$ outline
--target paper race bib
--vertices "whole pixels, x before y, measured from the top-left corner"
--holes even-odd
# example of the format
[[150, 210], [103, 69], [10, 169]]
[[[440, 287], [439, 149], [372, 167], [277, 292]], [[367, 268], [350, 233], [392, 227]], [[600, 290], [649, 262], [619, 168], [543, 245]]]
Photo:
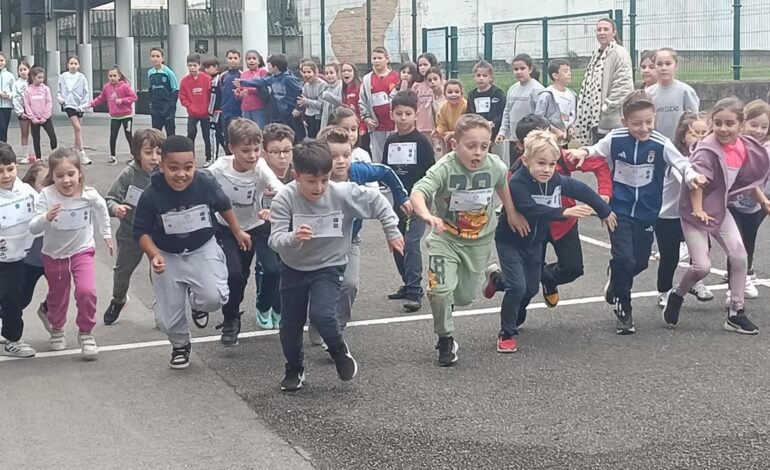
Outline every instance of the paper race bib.
[[476, 114], [480, 114], [489, 112], [491, 108], [491, 97], [478, 97], [474, 99], [474, 103], [476, 110]]
[[33, 199], [31, 196], [27, 196], [17, 199], [17, 200], [0, 205], [0, 229], [4, 229], [29, 221], [34, 214]]
[[143, 190], [133, 185], [129, 185], [126, 194], [124, 203], [134, 206], [137, 206], [140, 198], [143, 192]]
[[455, 190], [450, 197], [449, 209], [453, 211], [476, 211], [485, 208], [492, 200], [493, 188], [484, 188], [486, 189], [466, 190]]
[[161, 216], [165, 233], [169, 235], [190, 233], [198, 230], [212, 227], [210, 212], [208, 206], [201, 204], [180, 212], [169, 212]]
[[70, 230], [77, 230], [85, 228], [91, 225], [91, 207], [87, 205], [82, 207], [68, 209], [62, 208], [56, 218], [52, 221], [52, 225], [59, 230], [69, 231]]
[[264, 209], [268, 209], [271, 207], [274, 196], [275, 195], [269, 194], [271, 195], [265, 194], [262, 196], [261, 207]]
[[615, 164], [614, 181], [636, 188], [645, 186], [652, 181], [654, 173], [654, 164], [632, 165], [622, 161], [616, 161]]
[[408, 142], [404, 143], [393, 143], [388, 146], [388, 165], [413, 165], [417, 163], [417, 158], [416, 154], [417, 146], [416, 142]]
[[252, 181], [247, 181], [234, 178], [225, 177], [220, 181], [223, 190], [230, 200], [237, 205], [252, 205], [254, 201], [256, 193], [256, 182]]
[[532, 199], [538, 204], [553, 208], [558, 208], [562, 207], [561, 202], [561, 186], [557, 186], [554, 190], [554, 193], [551, 195], [537, 195], [533, 194]]
[[341, 211], [337, 211], [319, 215], [313, 214], [293, 214], [293, 225], [294, 229], [302, 225], [307, 225], [311, 227], [313, 238], [322, 238], [343, 237], [342, 224], [344, 217]]
[[385, 92], [372, 93], [372, 106], [377, 107], [387, 105], [391, 104], [390, 103], [389, 95]]

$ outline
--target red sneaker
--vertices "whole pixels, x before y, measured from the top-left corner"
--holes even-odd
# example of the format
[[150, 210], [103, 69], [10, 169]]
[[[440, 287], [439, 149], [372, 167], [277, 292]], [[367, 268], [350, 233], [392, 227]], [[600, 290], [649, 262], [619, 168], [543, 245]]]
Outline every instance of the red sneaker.
[[497, 291], [495, 280], [501, 273], [499, 265], [495, 263], [493, 263], [486, 269], [485, 274], [485, 282], [483, 286], [482, 293], [485, 298], [490, 299], [494, 296]]
[[500, 336], [502, 337], [498, 337], [497, 344], [497, 353], [504, 353], [508, 354], [517, 352], [517, 343], [515, 337], [511, 336], [512, 337], [504, 337]]

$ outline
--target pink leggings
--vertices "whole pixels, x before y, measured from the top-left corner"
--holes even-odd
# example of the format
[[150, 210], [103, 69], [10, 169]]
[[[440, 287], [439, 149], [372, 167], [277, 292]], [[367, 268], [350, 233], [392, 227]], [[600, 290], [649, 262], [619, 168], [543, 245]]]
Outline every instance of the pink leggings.
[[46, 278], [49, 286], [49, 291], [47, 296], [49, 321], [54, 329], [62, 330], [66, 323], [71, 286], [73, 281], [75, 286], [75, 298], [78, 312], [76, 322], [80, 332], [90, 334], [96, 323], [96, 288], [94, 259], [95, 249], [91, 247], [68, 258], [55, 259], [45, 255], [42, 256]]
[[738, 228], [731, 214], [726, 211], [724, 220], [716, 232], [708, 232], [682, 220], [682, 229], [691, 259], [691, 264], [675, 288], [675, 292], [681, 296], [685, 296], [696, 283], [704, 278], [710, 273], [711, 265], [708, 244], [708, 237], [711, 236], [723, 249], [727, 256], [729, 268], [730, 307], [733, 312], [744, 308], [744, 296], [747, 266], [747, 254]]

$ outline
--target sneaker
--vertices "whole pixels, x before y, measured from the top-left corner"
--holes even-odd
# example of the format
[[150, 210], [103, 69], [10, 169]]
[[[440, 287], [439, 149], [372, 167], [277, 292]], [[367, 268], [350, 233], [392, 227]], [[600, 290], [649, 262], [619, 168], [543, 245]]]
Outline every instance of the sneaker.
[[650, 256], [650, 260], [652, 261], [656, 261], [660, 260], [660, 252], [658, 251], [654, 251]]
[[458, 349], [458, 345], [456, 341], [454, 341], [453, 337], [449, 336], [450, 337], [439, 337], [438, 342], [435, 348], [439, 351], [438, 362], [441, 367], [453, 366], [457, 362], [458, 358], [457, 353]]
[[494, 263], [489, 265], [485, 272], [485, 281], [482, 292], [485, 298], [489, 299], [493, 298], [497, 290], [495, 279], [502, 274], [502, 273], [498, 264]]
[[191, 344], [188, 342], [185, 346], [172, 348], [171, 358], [169, 364], [170, 368], [175, 369], [186, 369], [189, 365], [191, 348]]
[[67, 343], [64, 331], [52, 329], [49, 340], [51, 351], [61, 351], [67, 349]]
[[53, 329], [50, 322], [48, 318], [48, 309], [47, 302], [43, 301], [45, 302], [41, 302], [37, 311], [38, 316], [43, 324], [44, 327], [47, 332], [52, 333]]
[[86, 360], [96, 360], [98, 357], [98, 347], [95, 340], [94, 335], [81, 333], [78, 337], [78, 341], [81, 347], [81, 356]]
[[666, 308], [665, 307], [668, 293], [666, 292], [659, 292], [657, 295], [657, 304], [660, 309]]
[[747, 299], [754, 299], [758, 298], [759, 294], [758, 290], [755, 285], [753, 281], [747, 276], [745, 286], [744, 297]]
[[299, 370], [294, 370], [287, 367], [285, 373], [284, 377], [280, 385], [282, 391], [292, 392], [297, 391], [301, 389], [305, 379], [304, 368]]
[[418, 311], [421, 309], [421, 296], [413, 294], [408, 296], [407, 296], [403, 304], [403, 307], [405, 311], [410, 313]]
[[224, 322], [217, 327], [222, 329], [222, 332], [220, 340], [223, 346], [228, 347], [238, 346], [239, 342], [238, 337], [241, 327], [241, 318], [242, 312], [239, 312], [238, 317]]
[[26, 165], [30, 163], [30, 161], [28, 157], [24, 157], [17, 160], [17, 164], [22, 165]]
[[256, 324], [258, 329], [265, 330], [269, 330], [273, 329], [272, 309], [265, 312], [260, 312], [257, 308], [256, 315]]
[[358, 369], [357, 363], [349, 351], [347, 344], [343, 341], [335, 351], [330, 350], [328, 351], [335, 363], [335, 364], [339, 378], [343, 381], [350, 381], [357, 375]]
[[500, 335], [497, 340], [497, 353], [513, 353], [517, 352], [517, 343], [515, 337], [513, 336]]
[[402, 286], [394, 293], [386, 295], [389, 300], [402, 300], [406, 298], [406, 286]]
[[25, 358], [32, 357], [36, 355], [36, 351], [22, 340], [12, 342], [8, 342], [4, 347], [5, 355], [13, 357], [21, 358]]
[[714, 294], [704, 285], [703, 281], [699, 281], [690, 289], [689, 293], [696, 297], [697, 300], [703, 302], [713, 300]]
[[611, 305], [615, 305], [614, 288], [611, 282], [610, 269], [608, 266], [607, 271], [607, 279], [606, 283], [604, 287], [604, 296], [605, 302]]
[[311, 344], [315, 346], [320, 346], [325, 345], [324, 341], [315, 327], [311, 323], [308, 327], [308, 337]]
[[280, 328], [281, 314], [274, 311], [276, 310], [272, 309], [271, 318], [272, 318], [273, 328], [275, 330], [279, 330]]
[[668, 294], [662, 314], [663, 320], [666, 325], [673, 327], [678, 324], [680, 312], [684, 299], [672, 290]]
[[112, 166], [116, 165], [118, 162], [117, 158], [114, 156], [110, 156], [107, 161], [107, 165]]
[[204, 329], [208, 324], [209, 318], [209, 314], [210, 313], [193, 309], [191, 311], [191, 316], [194, 324], [199, 328]]
[[616, 333], [619, 335], [629, 335], [635, 333], [635, 328], [631, 311], [626, 311], [619, 302], [616, 302], [613, 311], [616, 317]]
[[555, 287], [549, 288], [544, 282], [542, 285], [542, 290], [543, 298], [545, 303], [548, 308], [553, 308], [557, 306], [560, 299], [558, 287], [554, 286]]
[[80, 159], [81, 165], [90, 165], [94, 162], [92, 160], [88, 158], [83, 150], [81, 150], [80, 153]]
[[759, 328], [749, 320], [743, 309], [737, 311], [737, 315], [729, 316], [730, 312], [728, 308], [728, 316], [723, 326], [724, 330], [741, 334], [750, 335], [755, 335], [759, 334]]
[[127, 298], [125, 303], [116, 303], [113, 299], [108, 307], [103, 316], [103, 320], [105, 325], [111, 325], [117, 322], [119, 317], [120, 313], [124, 307], [128, 300]]

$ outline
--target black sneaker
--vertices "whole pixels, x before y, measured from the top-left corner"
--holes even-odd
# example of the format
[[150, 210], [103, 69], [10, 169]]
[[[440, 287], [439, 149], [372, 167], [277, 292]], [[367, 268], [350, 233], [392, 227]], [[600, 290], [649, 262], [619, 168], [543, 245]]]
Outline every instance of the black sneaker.
[[330, 350], [328, 351], [335, 363], [339, 378], [343, 381], [350, 381], [357, 375], [358, 369], [357, 363], [350, 353], [346, 343], [343, 341], [337, 348], [335, 351]]
[[406, 298], [403, 304], [403, 307], [405, 311], [410, 313], [415, 312], [421, 309], [421, 296], [416, 294], [409, 294]]
[[280, 384], [281, 390], [283, 391], [292, 392], [297, 391], [302, 388], [303, 383], [305, 379], [304, 368], [298, 370], [290, 369], [287, 365], [284, 377]]
[[728, 316], [723, 326], [724, 330], [746, 335], [755, 335], [759, 334], [759, 329], [745, 314], [744, 309], [738, 310], [737, 315], [730, 316], [728, 308]]
[[209, 314], [210, 313], [192, 309], [191, 314], [193, 322], [198, 328], [205, 328], [208, 324], [209, 318]]
[[389, 300], [402, 300], [406, 298], [406, 286], [402, 286], [394, 293], [386, 295]]
[[457, 342], [450, 336], [448, 337], [440, 337], [435, 348], [439, 351], [438, 362], [441, 367], [447, 367], [452, 366], [457, 362], [458, 358], [457, 354], [458, 346]]
[[607, 281], [604, 287], [604, 296], [605, 302], [611, 305], [615, 306], [614, 287], [611, 282], [611, 275], [610, 268], [608, 265], [607, 272]]
[[228, 347], [236, 346], [239, 344], [238, 337], [241, 327], [241, 316], [243, 312], [239, 312], [238, 317], [224, 322], [220, 325], [217, 326], [217, 330], [221, 328], [222, 332], [220, 340], [223, 346]]
[[680, 312], [684, 299], [672, 290], [668, 294], [663, 312], [662, 311], [663, 320], [667, 325], [673, 327], [677, 325], [678, 323]]
[[117, 322], [120, 314], [126, 303], [116, 303], [113, 299], [102, 317], [105, 325], [111, 325]]
[[624, 309], [624, 307], [617, 301], [612, 311], [616, 314], [616, 333], [619, 335], [630, 335], [635, 333], [635, 328], [632, 313], [630, 309]]
[[191, 349], [191, 344], [188, 342], [185, 346], [172, 349], [171, 357], [169, 365], [173, 369], [186, 369], [189, 365], [189, 361]]

